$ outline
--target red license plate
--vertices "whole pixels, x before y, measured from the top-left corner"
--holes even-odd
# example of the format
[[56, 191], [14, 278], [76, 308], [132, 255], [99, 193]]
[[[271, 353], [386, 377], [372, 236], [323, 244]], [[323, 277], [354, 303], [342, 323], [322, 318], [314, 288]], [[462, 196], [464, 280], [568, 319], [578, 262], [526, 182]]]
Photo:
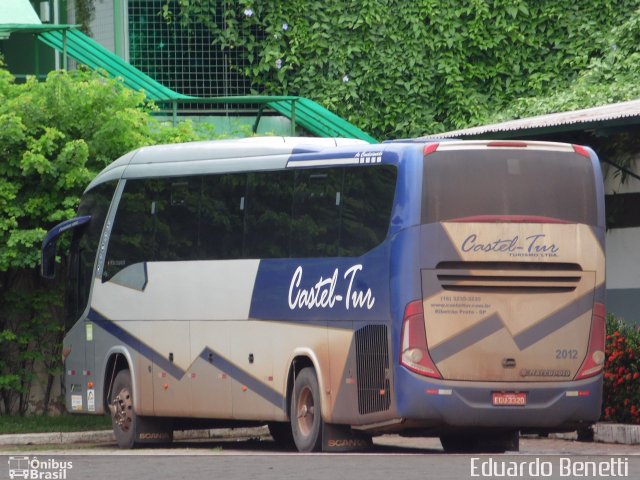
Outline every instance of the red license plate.
[[527, 402], [527, 394], [524, 392], [492, 392], [492, 402], [494, 406], [526, 406]]

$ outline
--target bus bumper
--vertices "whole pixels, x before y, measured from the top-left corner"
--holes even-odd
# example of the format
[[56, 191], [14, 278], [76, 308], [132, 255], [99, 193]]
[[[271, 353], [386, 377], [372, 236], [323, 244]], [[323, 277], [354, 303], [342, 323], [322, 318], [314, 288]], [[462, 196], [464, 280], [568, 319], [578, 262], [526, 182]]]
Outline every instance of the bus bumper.
[[[396, 394], [398, 415], [417, 428], [455, 429], [460, 428], [487, 428], [550, 431], [576, 428], [597, 421], [600, 417], [602, 398], [602, 374], [585, 380], [568, 382], [530, 382], [514, 383], [443, 381], [428, 379], [412, 373], [400, 367], [396, 373]], [[492, 398], [494, 392], [526, 392], [526, 406], [494, 406]]]

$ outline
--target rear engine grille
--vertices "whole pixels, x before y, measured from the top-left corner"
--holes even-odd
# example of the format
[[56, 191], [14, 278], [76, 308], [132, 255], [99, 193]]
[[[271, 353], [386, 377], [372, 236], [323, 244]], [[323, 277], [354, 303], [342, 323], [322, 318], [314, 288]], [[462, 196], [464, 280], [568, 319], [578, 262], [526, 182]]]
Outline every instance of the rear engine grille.
[[567, 263], [488, 262], [441, 262], [436, 268], [437, 277], [443, 289], [451, 291], [478, 292], [515, 292], [520, 293], [569, 292], [575, 290], [582, 278], [582, 271], [579, 265]]
[[366, 414], [388, 410], [390, 405], [389, 361], [387, 331], [387, 327], [383, 325], [368, 325], [355, 332], [357, 368], [358, 410], [360, 414]]

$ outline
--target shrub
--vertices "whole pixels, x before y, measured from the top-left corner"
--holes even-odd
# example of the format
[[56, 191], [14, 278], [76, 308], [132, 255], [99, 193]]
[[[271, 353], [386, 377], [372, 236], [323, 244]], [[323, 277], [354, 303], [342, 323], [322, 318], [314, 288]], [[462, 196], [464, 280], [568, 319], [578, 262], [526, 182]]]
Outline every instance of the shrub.
[[638, 386], [640, 382], [640, 331], [637, 326], [627, 324], [609, 313], [607, 320], [606, 353], [604, 381], [602, 420], [607, 421], [640, 424], [640, 390]]
[[[40, 278], [37, 270], [41, 243], [47, 230], [59, 222], [73, 217], [83, 190], [92, 178], [110, 162], [128, 151], [143, 145], [198, 139], [198, 134], [188, 122], [175, 128], [158, 123], [150, 115], [151, 105], [147, 104], [142, 93], [129, 90], [119, 81], [106, 79], [97, 73], [84, 71], [64, 72], [51, 72], [43, 83], [29, 77], [24, 84], [17, 84], [0, 60], [0, 261], [0, 415], [25, 413], [34, 409], [48, 411], [53, 401], [51, 397], [55, 380], [61, 372], [60, 355], [63, 328], [61, 320], [63, 281], [45, 283]], [[40, 382], [45, 398], [40, 402], [34, 402], [32, 390]], [[65, 263], [64, 248], [60, 248], [60, 260]]]

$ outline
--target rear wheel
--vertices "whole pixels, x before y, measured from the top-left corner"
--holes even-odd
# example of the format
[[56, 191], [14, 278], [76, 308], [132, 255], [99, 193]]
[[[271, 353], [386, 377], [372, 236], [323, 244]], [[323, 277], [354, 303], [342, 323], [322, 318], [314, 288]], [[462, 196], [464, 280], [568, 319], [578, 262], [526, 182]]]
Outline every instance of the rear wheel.
[[293, 439], [297, 448], [301, 452], [309, 452], [320, 451], [322, 444], [322, 426], [320, 394], [316, 372], [313, 368], [307, 367], [300, 371], [295, 380], [290, 416], [291, 420]]
[[121, 370], [116, 376], [113, 384], [111, 396], [109, 400], [109, 405], [111, 413], [113, 429], [119, 448], [129, 449], [135, 447], [135, 436], [137, 416], [133, 406], [133, 393], [131, 381], [131, 376], [129, 370]]

